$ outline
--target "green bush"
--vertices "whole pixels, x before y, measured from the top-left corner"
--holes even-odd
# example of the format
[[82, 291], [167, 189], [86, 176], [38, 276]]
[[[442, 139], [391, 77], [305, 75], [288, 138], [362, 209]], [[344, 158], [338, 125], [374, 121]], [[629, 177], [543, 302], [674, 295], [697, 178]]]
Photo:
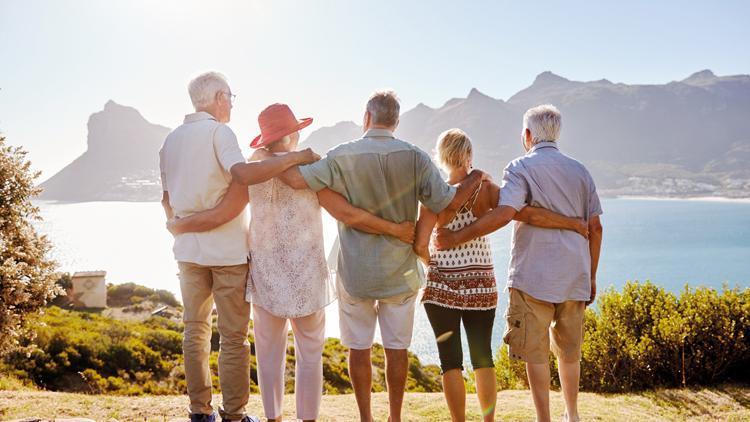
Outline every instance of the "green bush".
[[181, 307], [181, 305], [172, 293], [166, 290], [154, 289], [132, 283], [124, 283], [122, 284], [108, 284], [107, 289], [107, 304], [111, 307], [126, 307], [132, 305], [137, 305], [145, 301], [150, 301], [156, 303], [162, 303], [174, 307]]
[[703, 287], [692, 290], [686, 286], [679, 298], [650, 283], [628, 282], [620, 293], [611, 288], [598, 299], [598, 310], [587, 309], [585, 320], [581, 383], [584, 389], [596, 391], [626, 391], [662, 387], [671, 387], [691, 385], [712, 385], [724, 382], [746, 380], [750, 358], [750, 289], [730, 289], [725, 286], [721, 293], [713, 289]]
[[0, 355], [16, 347], [19, 340], [34, 335], [26, 321], [42, 312], [48, 303], [63, 290], [54, 282], [60, 277], [56, 272], [56, 263], [50, 258], [51, 244], [46, 236], [38, 235], [33, 223], [41, 219], [38, 208], [30, 201], [42, 191], [34, 182], [40, 173], [31, 170], [31, 164], [26, 158], [26, 152], [20, 147], [6, 146], [5, 136], [0, 135], [0, 339]]
[[[131, 395], [148, 394], [184, 394], [186, 390], [182, 351], [182, 324], [156, 316], [142, 322], [117, 320], [92, 312], [64, 310], [53, 306], [36, 323], [37, 338], [25, 340], [22, 348], [5, 356], [5, 365], [18, 383], [30, 383], [50, 390]], [[347, 365], [348, 350], [336, 339], [327, 339], [323, 354], [324, 391], [329, 394], [352, 392]], [[440, 391], [439, 370], [435, 365], [423, 366], [414, 354], [409, 353], [408, 391]], [[376, 345], [373, 352], [374, 388], [378, 391], [386, 391], [383, 346]], [[209, 360], [214, 391], [221, 391], [218, 379], [218, 334], [214, 317], [211, 354]], [[294, 355], [293, 339], [290, 334], [287, 355], [287, 392], [294, 392]], [[256, 359], [251, 359], [251, 392], [258, 392]], [[254, 338], [248, 336], [252, 348]]]
[[[659, 387], [705, 386], [750, 379], [750, 289], [730, 289], [725, 285], [722, 291], [703, 287], [691, 290], [687, 285], [679, 296], [648, 282], [627, 282], [620, 293], [611, 288], [599, 296], [596, 308], [587, 309], [585, 315], [581, 367], [581, 386], [583, 390], [610, 392], [634, 391]], [[495, 364], [498, 389], [529, 388], [523, 361], [509, 359], [507, 346], [503, 345], [496, 355]], [[553, 389], [560, 387], [554, 359], [550, 356]]]

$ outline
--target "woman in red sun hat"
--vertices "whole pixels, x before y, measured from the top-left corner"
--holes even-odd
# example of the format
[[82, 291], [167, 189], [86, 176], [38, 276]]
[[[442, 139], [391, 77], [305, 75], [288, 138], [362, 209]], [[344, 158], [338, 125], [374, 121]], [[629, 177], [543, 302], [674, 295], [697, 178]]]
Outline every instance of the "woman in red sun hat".
[[[414, 237], [414, 225], [408, 222], [398, 224], [387, 221], [349, 204], [344, 197], [327, 188], [316, 193], [309, 189], [295, 190], [275, 178], [249, 187], [247, 193], [231, 188], [215, 208], [175, 221], [170, 228], [173, 233], [209, 230], [219, 226], [237, 215], [237, 209], [243, 207], [249, 192], [251, 215], [250, 228], [251, 260], [246, 299], [253, 304], [253, 318], [259, 383], [266, 417], [271, 421], [281, 421], [288, 326], [290, 322], [294, 333], [296, 362], [295, 383], [297, 418], [304, 420], [315, 420], [318, 415], [323, 385], [322, 358], [325, 322], [324, 308], [335, 299], [335, 291], [325, 258], [321, 205], [336, 219], [361, 231], [392, 236], [411, 245]], [[312, 123], [312, 117], [298, 120], [286, 104], [272, 104], [257, 116], [261, 132], [249, 145], [256, 149], [250, 161], [261, 160], [296, 151], [299, 141], [299, 131]]]

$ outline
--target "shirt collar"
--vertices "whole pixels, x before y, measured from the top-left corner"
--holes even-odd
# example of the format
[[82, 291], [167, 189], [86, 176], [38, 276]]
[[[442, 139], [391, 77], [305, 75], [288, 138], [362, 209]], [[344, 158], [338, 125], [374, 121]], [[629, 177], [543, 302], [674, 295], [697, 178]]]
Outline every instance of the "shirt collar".
[[367, 138], [374, 137], [382, 137], [395, 138], [392, 132], [386, 129], [377, 128], [373, 128], [366, 131], [363, 137]]
[[543, 148], [553, 148], [557, 150], [558, 150], [557, 142], [553, 141], [541, 141], [536, 144], [530, 149], [528, 153], [531, 153]]
[[201, 112], [197, 112], [185, 115], [184, 122], [185, 123], [190, 123], [205, 120], [216, 120], [215, 117], [208, 113], [203, 111], [199, 111]]

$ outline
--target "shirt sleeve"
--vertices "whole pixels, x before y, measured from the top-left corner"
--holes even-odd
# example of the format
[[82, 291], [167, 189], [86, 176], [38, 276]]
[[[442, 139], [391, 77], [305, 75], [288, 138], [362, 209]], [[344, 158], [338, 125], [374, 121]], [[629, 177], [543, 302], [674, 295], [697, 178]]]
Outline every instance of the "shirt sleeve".
[[164, 156], [164, 147], [163, 145], [159, 152], [159, 160], [160, 178], [162, 189], [165, 193], [168, 189], [166, 178], [166, 166]]
[[230, 172], [232, 166], [238, 163], [246, 163], [245, 159], [242, 154], [236, 137], [232, 130], [227, 126], [222, 124], [217, 127], [214, 133], [214, 150], [217, 158], [222, 167], [226, 172]]
[[432, 211], [438, 213], [444, 210], [451, 202], [455, 196], [456, 192], [456, 188], [448, 184], [443, 178], [438, 169], [429, 157], [423, 151], [417, 151], [417, 191], [419, 201]]
[[342, 175], [334, 159], [327, 155], [326, 157], [316, 162], [307, 165], [299, 166], [299, 170], [310, 189], [316, 192], [326, 188], [330, 188], [339, 193], [343, 193], [343, 180]]
[[589, 195], [588, 212], [589, 218], [603, 214], [600, 199], [598, 195], [594, 181], [590, 174], [588, 174], [589, 184]]
[[504, 170], [503, 178], [501, 184], [499, 206], [509, 206], [520, 212], [524, 207], [528, 205], [529, 188], [526, 179], [520, 173], [517, 164], [511, 163]]

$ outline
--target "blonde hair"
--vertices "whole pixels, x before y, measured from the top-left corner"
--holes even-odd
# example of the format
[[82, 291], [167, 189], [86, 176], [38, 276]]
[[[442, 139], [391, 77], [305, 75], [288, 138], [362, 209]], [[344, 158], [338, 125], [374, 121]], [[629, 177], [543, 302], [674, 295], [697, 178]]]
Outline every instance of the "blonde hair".
[[447, 170], [469, 165], [472, 158], [472, 146], [471, 141], [467, 134], [460, 129], [454, 128], [445, 131], [439, 135], [436, 146], [436, 154], [438, 163], [443, 169]]

